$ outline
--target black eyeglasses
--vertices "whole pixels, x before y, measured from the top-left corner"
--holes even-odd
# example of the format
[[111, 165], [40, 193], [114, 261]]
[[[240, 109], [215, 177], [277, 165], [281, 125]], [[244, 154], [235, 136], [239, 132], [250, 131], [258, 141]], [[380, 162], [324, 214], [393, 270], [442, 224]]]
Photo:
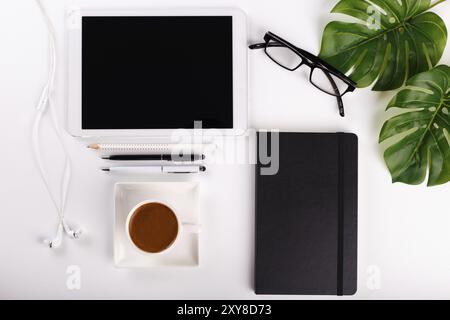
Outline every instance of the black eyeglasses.
[[356, 87], [356, 83], [339, 71], [318, 57], [304, 50], [293, 45], [287, 41], [268, 31], [264, 37], [264, 43], [260, 43], [248, 46], [251, 49], [263, 49], [269, 58], [282, 67], [290, 71], [294, 71], [302, 65], [308, 65], [311, 70], [309, 80], [315, 87], [328, 94], [336, 97], [338, 102], [339, 112], [342, 117], [345, 116], [342, 96], [348, 92], [354, 91]]

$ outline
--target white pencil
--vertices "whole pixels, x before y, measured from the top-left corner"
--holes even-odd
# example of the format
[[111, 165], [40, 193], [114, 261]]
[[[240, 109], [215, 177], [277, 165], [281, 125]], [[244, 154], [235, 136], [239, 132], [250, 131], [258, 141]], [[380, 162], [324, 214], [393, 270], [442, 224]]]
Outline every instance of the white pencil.
[[131, 144], [123, 143], [109, 143], [94, 143], [87, 146], [88, 148], [104, 152], [116, 153], [121, 152], [144, 152], [148, 153], [157, 152], [155, 153], [171, 152], [174, 150], [187, 150], [185, 151], [194, 150], [202, 150], [206, 148], [211, 148], [211, 146], [216, 147], [211, 144], [164, 144], [152, 143], [148, 144], [144, 143], [129, 143]]
[[102, 168], [103, 171], [116, 173], [127, 174], [149, 174], [172, 173], [198, 173], [206, 171], [206, 166], [193, 165], [191, 166], [147, 166], [121, 167], [117, 166], [117, 167]]

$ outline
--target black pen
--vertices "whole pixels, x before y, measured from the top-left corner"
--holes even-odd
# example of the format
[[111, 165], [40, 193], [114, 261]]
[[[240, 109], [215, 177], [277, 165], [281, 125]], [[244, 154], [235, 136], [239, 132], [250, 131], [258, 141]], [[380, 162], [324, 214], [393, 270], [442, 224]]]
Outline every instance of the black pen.
[[182, 154], [178, 155], [166, 154], [128, 154], [126, 155], [113, 155], [101, 158], [106, 160], [121, 161], [146, 161], [144, 160], [153, 161], [182, 161], [180, 162], [187, 161], [194, 161], [206, 159], [204, 155], [192, 154]]

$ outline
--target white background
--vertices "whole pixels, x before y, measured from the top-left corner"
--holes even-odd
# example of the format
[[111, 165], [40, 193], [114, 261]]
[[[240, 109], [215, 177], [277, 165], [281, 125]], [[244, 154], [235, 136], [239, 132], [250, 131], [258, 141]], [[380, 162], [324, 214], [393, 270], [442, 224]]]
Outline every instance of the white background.
[[[188, 269], [170, 268], [134, 270], [115, 269], [112, 258], [113, 186], [115, 180], [99, 172], [98, 168], [103, 164], [94, 153], [85, 148], [86, 142], [64, 135], [74, 162], [74, 175], [67, 211], [69, 220], [83, 227], [87, 233], [78, 241], [66, 241], [59, 250], [48, 250], [41, 242], [44, 237], [53, 234], [55, 226], [55, 213], [32, 159], [30, 134], [34, 108], [46, 77], [48, 55], [46, 30], [34, 0], [2, 0], [0, 6], [0, 148], [1, 152], [0, 215], [0, 298], [63, 298], [230, 299], [286, 298], [282, 296], [255, 296], [253, 289], [253, 168], [247, 165], [218, 165], [208, 167], [209, 173], [203, 177], [202, 216], [204, 231], [201, 237], [201, 267]], [[387, 116], [383, 110], [393, 93], [376, 93], [369, 90], [359, 90], [344, 97], [347, 118], [339, 118], [335, 100], [313, 88], [305, 79], [303, 70], [293, 73], [285, 71], [268, 60], [262, 51], [251, 51], [249, 55], [249, 102], [250, 124], [252, 128], [278, 128], [285, 131], [316, 132], [348, 131], [359, 135], [359, 206], [358, 293], [352, 298], [450, 298], [450, 184], [438, 187], [412, 186], [391, 183], [377, 139], [380, 128]], [[114, 5], [141, 6], [238, 6], [248, 13], [249, 43], [260, 41], [265, 32], [269, 30], [314, 53], [319, 51], [322, 29], [332, 17], [328, 12], [337, 1], [323, 0], [307, 0], [171, 1], [103, 0], [77, 1], [43, 0], [58, 31], [58, 53], [63, 55], [64, 27], [64, 8], [70, 4], [88, 4], [106, 7]], [[60, 157], [56, 149], [47, 144], [45, 149], [52, 177], [53, 188], [57, 193]], [[68, 290], [66, 286], [66, 268], [71, 265], [79, 265], [81, 269], [81, 290]], [[62, 121], [64, 106], [64, 64], [60, 59], [57, 83], [57, 100]], [[435, 9], [448, 24], [450, 20], [450, 6], [446, 2]], [[379, 270], [379, 289], [367, 285], [372, 270]], [[52, 141], [53, 132], [45, 128], [42, 133], [43, 140]], [[441, 62], [450, 64], [450, 45]], [[295, 296], [287, 298], [313, 298]]]

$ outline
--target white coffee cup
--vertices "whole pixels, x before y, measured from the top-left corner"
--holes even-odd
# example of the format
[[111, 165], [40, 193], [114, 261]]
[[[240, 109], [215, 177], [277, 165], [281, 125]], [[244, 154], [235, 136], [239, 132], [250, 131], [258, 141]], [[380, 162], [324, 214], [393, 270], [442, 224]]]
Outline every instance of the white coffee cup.
[[[178, 216], [176, 211], [168, 204], [158, 200], [150, 199], [151, 200], [146, 200], [139, 203], [130, 210], [127, 217], [125, 225], [126, 233], [129, 240], [135, 249], [144, 254], [151, 255], [165, 253], [171, 249], [179, 241], [181, 233], [191, 233], [198, 234], [201, 230], [201, 226], [198, 224], [181, 222]], [[157, 252], [149, 252], [144, 250], [140, 248], [134, 243], [130, 234], [129, 226], [131, 219], [137, 210], [143, 206], [151, 203], [155, 203], [160, 204], [167, 207], [173, 212], [177, 222], [178, 226], [178, 231], [176, 236], [173, 242], [165, 249], [161, 251]]]

